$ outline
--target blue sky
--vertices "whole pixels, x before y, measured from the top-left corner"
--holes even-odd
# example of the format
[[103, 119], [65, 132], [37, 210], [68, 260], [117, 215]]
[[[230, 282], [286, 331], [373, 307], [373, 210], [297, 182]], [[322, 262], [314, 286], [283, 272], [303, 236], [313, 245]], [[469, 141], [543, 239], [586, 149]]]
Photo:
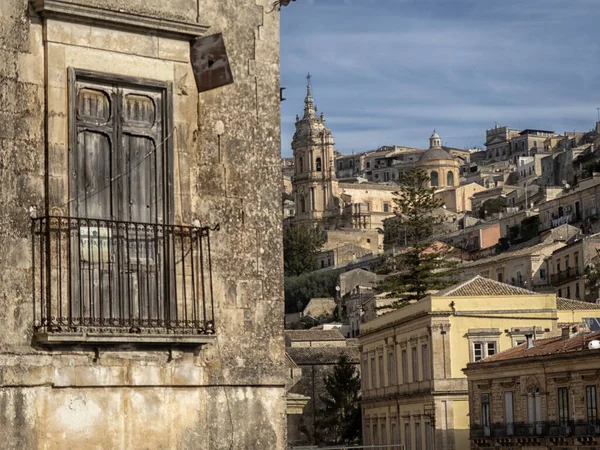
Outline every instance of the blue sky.
[[520, 129], [531, 128], [549, 129], [560, 133], [573, 130], [586, 131], [594, 127], [600, 105], [600, 6], [599, 0], [298, 0], [281, 9], [281, 81], [286, 99], [282, 104], [282, 155], [290, 157], [295, 115], [302, 113], [307, 71], [313, 75], [311, 82], [316, 105], [323, 112], [336, 141], [336, 148], [345, 154], [377, 148], [382, 145], [403, 145], [427, 149], [429, 135], [435, 127], [446, 145], [461, 148], [483, 145], [486, 129], [498, 124]]

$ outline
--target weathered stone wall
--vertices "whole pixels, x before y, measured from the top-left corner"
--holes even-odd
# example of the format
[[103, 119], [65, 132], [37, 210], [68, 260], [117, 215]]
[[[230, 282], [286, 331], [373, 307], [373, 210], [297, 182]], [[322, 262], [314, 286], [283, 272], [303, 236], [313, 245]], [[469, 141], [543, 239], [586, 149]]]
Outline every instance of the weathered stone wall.
[[[285, 425], [281, 217], [280, 213], [279, 12], [270, 12], [271, 0], [172, 0], [168, 1], [68, 0], [74, 3], [171, 20], [202, 23], [211, 27], [209, 33], [223, 32], [235, 83], [198, 95], [190, 65], [188, 42], [132, 30], [116, 30], [54, 19], [43, 20], [30, 10], [27, 0], [1, 0], [0, 5], [0, 253], [0, 321], [3, 329], [0, 345], [0, 439], [3, 449], [95, 448], [100, 449], [284, 449]], [[30, 214], [42, 216], [47, 209], [67, 213], [69, 169], [68, 147], [67, 70], [72, 67], [173, 83], [173, 127], [175, 223], [188, 225], [196, 218], [204, 225], [220, 223], [222, 229], [213, 235], [212, 246], [215, 298], [216, 342], [194, 352], [176, 350], [170, 355], [167, 348], [94, 350], [71, 347], [50, 351], [33, 345], [33, 300]]]

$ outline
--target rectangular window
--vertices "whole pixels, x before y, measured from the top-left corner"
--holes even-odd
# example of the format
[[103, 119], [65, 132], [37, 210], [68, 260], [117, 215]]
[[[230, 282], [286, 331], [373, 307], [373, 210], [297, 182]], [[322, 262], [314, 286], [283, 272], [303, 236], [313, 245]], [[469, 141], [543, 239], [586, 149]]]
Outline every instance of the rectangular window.
[[383, 211], [386, 213], [388, 213], [390, 209], [390, 205], [388, 203], [384, 203], [383, 206]]
[[569, 255], [565, 256], [565, 268], [568, 269], [569, 269], [570, 266], [569, 261], [569, 256], [567, 256]]
[[406, 450], [412, 450], [411, 434], [410, 429], [410, 422], [405, 422], [404, 425], [404, 443]]
[[490, 395], [486, 393], [481, 395], [481, 425], [483, 429], [485, 437], [490, 435]]
[[375, 389], [377, 387], [376, 384], [377, 380], [376, 375], [375, 360], [374, 356], [372, 359], [371, 357], [371, 368], [370, 366], [371, 372], [370, 376], [371, 386], [370, 384], [371, 389]]
[[381, 427], [381, 445], [387, 445], [387, 433], [385, 420], [386, 419], [382, 420], [380, 427]]
[[408, 383], [408, 367], [407, 354], [407, 350], [403, 349], [401, 353], [402, 365], [402, 383]]
[[579, 283], [576, 283], [575, 286], [575, 295], [576, 299], [579, 299], [580, 297], [580, 292]]
[[392, 438], [391, 444], [399, 444], [400, 442], [398, 425], [396, 421], [394, 420], [392, 421], [391, 422], [391, 440]]
[[412, 381], [415, 382], [419, 380], [418, 368], [418, 364], [417, 347], [413, 347], [411, 348], [412, 368]]
[[574, 255], [574, 266], [576, 270], [579, 268], [579, 256], [578, 252], [575, 252]]
[[568, 392], [568, 387], [561, 387], [557, 389], [558, 403], [558, 419], [561, 424], [565, 424], [569, 419], [569, 415]]
[[513, 395], [513, 391], [508, 391], [504, 393], [505, 422], [506, 428], [506, 432], [508, 436], [512, 436], [514, 433], [514, 414]]
[[388, 353], [388, 385], [392, 386], [393, 385], [397, 384], [396, 375], [396, 368], [395, 353], [392, 349]]
[[426, 421], [425, 426], [425, 450], [434, 450], [433, 443], [433, 427], [431, 423]]
[[372, 421], [373, 440], [373, 445], [378, 445], [380, 444], [379, 435], [379, 430], [378, 426], [377, 421], [374, 421], [373, 423]]
[[386, 385], [385, 382], [384, 361], [383, 354], [379, 354], [378, 356], [379, 380], [379, 387], [383, 387]]
[[427, 380], [430, 379], [429, 368], [430, 367], [429, 362], [429, 357], [428, 346], [427, 344], [423, 344], [421, 348], [422, 352], [421, 358], [422, 362], [423, 380]]
[[567, 286], [566, 290], [567, 294], [566, 294], [569, 299], [571, 298], [571, 291], [570, 286]]
[[540, 278], [543, 280], [547, 279], [546, 278], [546, 270], [544, 269], [540, 269]]
[[497, 281], [499, 282], [503, 282], [503, 274], [502, 272], [498, 272], [497, 275]]
[[473, 345], [473, 353], [472, 355], [475, 362], [497, 353], [496, 342], [474, 342]]
[[473, 349], [474, 361], [478, 361], [484, 358], [483, 347], [483, 343], [474, 343], [473, 345]]
[[366, 445], [371, 445], [371, 428], [369, 423], [368, 422], [365, 426], [365, 430], [364, 443]]
[[415, 422], [415, 450], [422, 450], [422, 442], [421, 431], [421, 427], [419, 422]]
[[365, 390], [369, 389], [369, 379], [368, 360], [364, 358], [362, 366], [362, 374], [361, 378], [362, 380], [363, 390]]
[[598, 419], [597, 403], [596, 390], [596, 385], [587, 385], [586, 388], [586, 404], [587, 418], [588, 422], [596, 422]]

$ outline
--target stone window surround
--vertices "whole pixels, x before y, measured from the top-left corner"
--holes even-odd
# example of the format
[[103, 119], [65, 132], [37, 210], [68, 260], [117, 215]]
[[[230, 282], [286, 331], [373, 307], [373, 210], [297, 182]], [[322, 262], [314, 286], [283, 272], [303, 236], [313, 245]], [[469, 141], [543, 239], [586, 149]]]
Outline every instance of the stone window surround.
[[[32, 9], [43, 19], [44, 38], [42, 42], [46, 49], [47, 57], [44, 62], [50, 78], [44, 85], [47, 98], [47, 121], [46, 139], [53, 154], [49, 159], [54, 162], [46, 169], [53, 176], [62, 176], [66, 166], [67, 152], [63, 150], [68, 146], [69, 135], [66, 124], [68, 120], [68, 105], [63, 100], [70, 85], [68, 81], [69, 71], [77, 69], [82, 72], [99, 73], [106, 71], [105, 59], [115, 54], [117, 64], [108, 76], [142, 80], [151, 83], [157, 82], [171, 90], [183, 74], [191, 74], [189, 41], [205, 34], [209, 27], [195, 22], [180, 21], [141, 15], [133, 16], [126, 12], [114, 11], [62, 0], [35, 0], [31, 2]], [[83, 25], [110, 30], [121, 38], [135, 34], [145, 37], [165, 39], [167, 52], [153, 54], [133, 51], [129, 54], [125, 54], [99, 40], [92, 41], [82, 46], [74, 44], [68, 34], [69, 28]], [[175, 125], [184, 117], [190, 118], [189, 111], [197, 112], [197, 100], [192, 96], [172, 96], [173, 100], [166, 103], [175, 115], [169, 121]], [[141, 59], [156, 61], [157, 69], [150, 79], [140, 78], [140, 65], [134, 62]], [[64, 199], [68, 199], [66, 183], [57, 185], [56, 191], [48, 194], [60, 205], [49, 205], [59, 211]], [[195, 91], [194, 77], [189, 75], [184, 85], [177, 86], [185, 91]], [[175, 182], [175, 189], [187, 202], [191, 193], [186, 190], [180, 190], [182, 183]], [[189, 340], [191, 345], [204, 345], [208, 340]], [[164, 345], [171, 344], [170, 338], [160, 339]], [[147, 341], [143, 339], [133, 339], [133, 343]], [[176, 210], [176, 218], [184, 212]], [[179, 145], [185, 146], [189, 143], [185, 141]], [[89, 49], [85, 56], [83, 49]], [[124, 63], [131, 58], [131, 64]], [[179, 177], [189, 176], [179, 173]], [[156, 342], [155, 337], [149, 342]], [[95, 54], [102, 56], [95, 58]]]
[[486, 329], [483, 328], [479, 329], [469, 329], [466, 335], [468, 340], [469, 350], [469, 362], [475, 362], [474, 347], [474, 343], [484, 343], [484, 359], [487, 355], [487, 343], [495, 343], [495, 353], [499, 353], [501, 351], [499, 347], [499, 342], [501, 334], [502, 334], [500, 330], [496, 328], [488, 328]]

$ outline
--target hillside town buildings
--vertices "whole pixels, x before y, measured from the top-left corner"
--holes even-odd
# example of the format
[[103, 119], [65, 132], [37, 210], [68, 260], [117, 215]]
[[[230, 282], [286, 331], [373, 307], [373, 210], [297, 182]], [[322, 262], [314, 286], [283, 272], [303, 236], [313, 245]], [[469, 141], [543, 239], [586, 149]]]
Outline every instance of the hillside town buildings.
[[[560, 134], [544, 129], [514, 129], [501, 125], [485, 131], [485, 151], [462, 150], [445, 146], [435, 129], [426, 149], [390, 144], [367, 152], [342, 155], [336, 151], [332, 131], [327, 127], [323, 113], [317, 114], [309, 84], [302, 117], [296, 117], [296, 131], [292, 143], [293, 158], [285, 162], [284, 175], [291, 175], [292, 196], [285, 204], [285, 226], [308, 226], [322, 231], [327, 240], [317, 259], [319, 271], [342, 271], [335, 299], [340, 308], [342, 326], [348, 338], [359, 337], [362, 369], [363, 443], [367, 445], [403, 444], [412, 449], [457, 449], [532, 443], [525, 438], [492, 441], [486, 436], [474, 443], [474, 423], [468, 418], [477, 407], [462, 370], [475, 360], [484, 359], [522, 344], [530, 333], [538, 340], [560, 335], [562, 328], [576, 326], [585, 331], [590, 319], [600, 317], [600, 283], [588, 279], [599, 263], [597, 199], [600, 195], [600, 121], [589, 132], [567, 132]], [[404, 251], [406, 240], [384, 241], [385, 231], [401, 223], [394, 199], [401, 188], [402, 173], [418, 167], [428, 175], [428, 185], [444, 206], [434, 211], [442, 224], [433, 239], [451, 247], [445, 256], [457, 262], [456, 278], [461, 282], [451, 290], [431, 291], [424, 299], [394, 308], [395, 298], [378, 288], [383, 275], [374, 274], [381, 257]], [[554, 445], [570, 445], [581, 441], [555, 440]]]
[[2, 331], [0, 338], [0, 448], [5, 449], [205, 449], [286, 449], [286, 362], [283, 330], [279, 86], [279, 11], [268, 14], [273, 1], [159, 0], [1, 0], [0, 5], [0, 142], [2, 186], [0, 193], [0, 295]]

